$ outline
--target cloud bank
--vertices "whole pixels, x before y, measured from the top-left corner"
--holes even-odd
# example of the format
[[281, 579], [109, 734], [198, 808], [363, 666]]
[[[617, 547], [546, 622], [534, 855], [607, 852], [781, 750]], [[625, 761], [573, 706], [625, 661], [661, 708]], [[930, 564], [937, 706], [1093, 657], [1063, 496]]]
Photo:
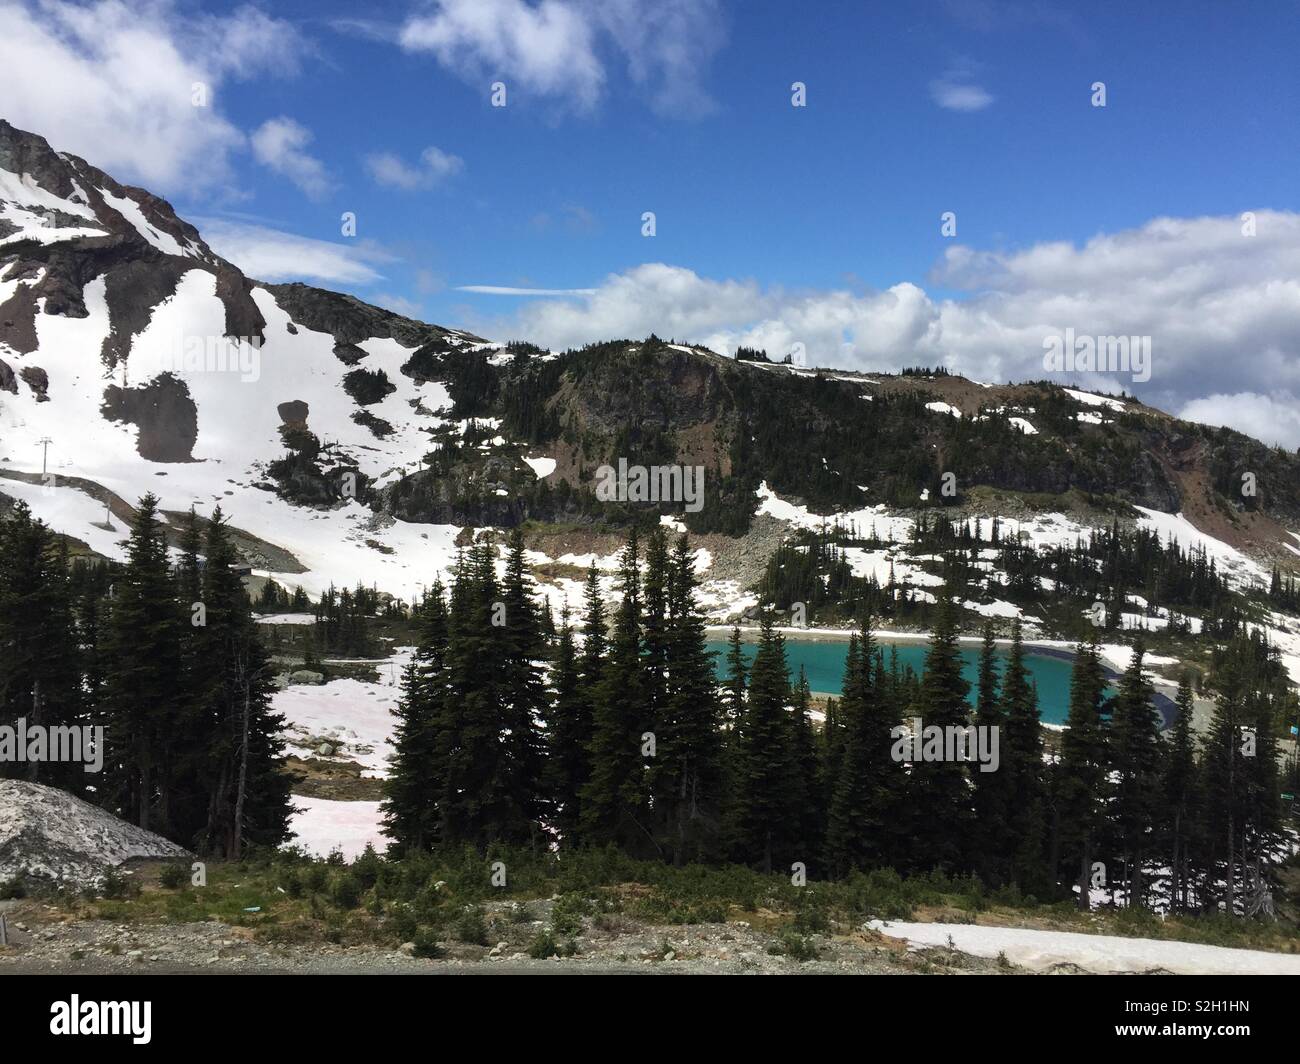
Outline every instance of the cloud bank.
[[103, 0], [83, 5], [51, 0], [0, 0], [0, 101], [5, 117], [19, 127], [56, 138], [55, 148], [82, 156], [120, 179], [135, 181], [162, 193], [211, 188], [231, 180], [230, 155], [246, 146], [244, 134], [220, 113], [220, 88], [227, 80], [294, 74], [310, 48], [292, 25], [246, 5], [224, 15], [193, 15], [164, 0]]
[[[962, 293], [957, 298], [937, 298], [915, 283], [903, 282], [882, 291], [789, 291], [746, 280], [707, 278], [680, 266], [652, 262], [607, 277], [589, 294], [531, 301], [510, 316], [475, 324], [485, 334], [522, 336], [557, 349], [612, 337], [662, 336], [702, 343], [729, 355], [739, 345], [761, 347], [777, 358], [802, 343], [809, 365], [883, 371], [914, 364], [940, 364], [972, 378], [989, 382], [1051, 378], [1092, 388], [1129, 391], [1175, 414], [1239, 429], [1271, 443], [1300, 447], [1300, 323], [1300, 213], [1254, 211], [1252, 231], [1239, 217], [1158, 218], [1136, 229], [1098, 236], [1081, 245], [1053, 241], [1006, 253], [955, 245], [942, 257], [927, 283]], [[1045, 341], [1071, 329], [1078, 335], [1151, 337], [1151, 379], [1143, 384], [1115, 373], [1051, 373], [1044, 365]]]
[[486, 89], [493, 80], [505, 82], [508, 92], [517, 88], [576, 112], [592, 112], [606, 92], [611, 59], [620, 60], [631, 82], [640, 88], [656, 111], [664, 116], [692, 118], [711, 112], [716, 106], [701, 82], [712, 58], [725, 41], [723, 20], [717, 0], [539, 0], [435, 0], [404, 23], [397, 36], [403, 50], [431, 54], [442, 67]]

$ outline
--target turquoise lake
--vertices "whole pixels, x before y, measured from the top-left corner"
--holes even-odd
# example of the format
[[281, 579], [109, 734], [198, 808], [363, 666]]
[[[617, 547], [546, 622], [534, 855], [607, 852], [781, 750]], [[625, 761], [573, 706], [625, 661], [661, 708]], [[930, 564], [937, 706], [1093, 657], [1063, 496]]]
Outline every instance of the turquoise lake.
[[[786, 635], [786, 651], [792, 682], [797, 681], [800, 665], [805, 668], [811, 690], [837, 694], [841, 691], [844, 665], [848, 647], [848, 639], [796, 639]], [[1049, 655], [1026, 653], [1025, 662], [1038, 691], [1041, 720], [1049, 724], [1062, 724], [1066, 720], [1072, 667], [1069, 660]], [[888, 665], [890, 649], [896, 650], [900, 669], [909, 666], [919, 675], [923, 672], [926, 644], [910, 643], [883, 644]], [[970, 701], [974, 701], [979, 650], [976, 645], [962, 647], [963, 673], [972, 686]], [[726, 676], [727, 641], [711, 632], [707, 649], [716, 653], [715, 664], [718, 676]], [[748, 641], [744, 647], [747, 661], [752, 661], [757, 645]]]

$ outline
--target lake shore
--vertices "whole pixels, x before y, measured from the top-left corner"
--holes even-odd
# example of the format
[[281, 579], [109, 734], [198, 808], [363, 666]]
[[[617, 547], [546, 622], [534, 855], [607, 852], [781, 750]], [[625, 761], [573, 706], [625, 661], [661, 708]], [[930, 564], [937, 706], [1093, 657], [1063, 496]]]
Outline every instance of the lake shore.
[[[852, 629], [775, 626], [774, 630], [789, 640], [801, 642], [846, 642], [859, 631]], [[1123, 644], [1101, 644], [1099, 648], [1102, 666], [1107, 682], [1114, 685], [1118, 682], [1131, 656], [1131, 649]], [[1076, 644], [1065, 640], [1023, 639], [1023, 645], [1030, 654], [1072, 662], [1076, 656]], [[1148, 678], [1155, 686], [1153, 701], [1162, 718], [1161, 731], [1171, 727], [1177, 715], [1177, 708], [1173, 698], [1158, 687], [1176, 688], [1176, 684], [1159, 675], [1147, 672]], [[929, 641], [932, 633], [873, 629], [870, 634], [880, 644], [919, 645]], [[706, 632], [710, 635], [727, 636], [737, 625], [707, 625]], [[748, 642], [762, 630], [756, 625], [742, 626], [738, 627], [744, 640]], [[983, 644], [980, 636], [958, 635], [958, 642], [967, 646]], [[1194, 724], [1201, 725], [1209, 720], [1204, 707], [1198, 706], [1200, 712], [1194, 713]], [[811, 691], [812, 696], [819, 698], [840, 698], [841, 692]], [[1005, 648], [1011, 644], [1012, 639], [1003, 637], [994, 640], [996, 646]], [[1170, 664], [1172, 659], [1147, 657], [1156, 664]], [[1057, 731], [1065, 726], [1060, 724], [1043, 724]]]

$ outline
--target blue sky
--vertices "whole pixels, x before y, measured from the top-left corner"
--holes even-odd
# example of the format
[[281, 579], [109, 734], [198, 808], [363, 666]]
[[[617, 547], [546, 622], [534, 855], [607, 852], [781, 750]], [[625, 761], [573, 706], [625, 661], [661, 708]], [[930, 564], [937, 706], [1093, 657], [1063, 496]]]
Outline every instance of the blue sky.
[[[1266, 31], [1273, 21], [1221, 3], [1089, 4], [1087, 16], [1059, 7], [922, 3], [757, 3], [720, 9], [720, 46], [697, 80], [713, 106], [657, 108], [652, 87], [631, 82], [625, 57], [608, 41], [599, 49], [608, 81], [594, 109], [579, 111], [565, 96], [512, 85], [508, 69], [482, 80], [347, 26], [331, 28], [317, 5], [276, 5], [275, 15], [298, 23], [319, 50], [297, 78], [232, 85], [225, 95], [228, 112], [244, 128], [285, 113], [316, 134], [309, 150], [323, 161], [336, 187], [319, 201], [307, 200], [292, 183], [251, 163], [241, 168], [241, 186], [254, 195], [243, 207], [298, 233], [335, 240], [341, 210], [357, 211], [360, 231], [405, 260], [382, 268], [386, 285], [438, 319], [467, 301], [491, 311], [500, 299], [420, 292], [413, 271], [428, 269], [448, 286], [478, 284], [580, 289], [647, 260], [670, 262], [713, 277], [745, 277], [791, 287], [832, 287], [854, 280], [879, 289], [904, 279], [922, 283], [944, 249], [938, 216], [955, 210], [960, 241], [984, 248], [1008, 248], [1126, 229], [1155, 217], [1234, 213], [1252, 207], [1296, 208], [1300, 101], [1294, 36]], [[465, 161], [461, 171], [431, 188], [404, 191], [378, 185], [364, 170], [364, 155], [391, 151], [411, 164], [430, 144]], [[944, 79], [984, 89], [993, 100], [976, 112], [945, 109], [936, 102], [931, 85]], [[1288, 17], [1297, 30], [1294, 4], [1256, 4], [1246, 9]], [[507, 107], [489, 106], [489, 83], [497, 77], [507, 83]], [[808, 107], [791, 107], [792, 82], [808, 85]], [[657, 213], [657, 237], [640, 236], [644, 210]], [[1107, 107], [1092, 108], [1090, 85], [1106, 82]], [[411, 9], [391, 4], [386, 12], [395, 30]], [[181, 198], [192, 213], [209, 213], [208, 203]]]
[[[4, 1], [16, 30], [3, 97], [12, 121], [170, 198], [220, 250], [258, 277], [303, 279], [499, 339], [522, 335], [555, 346], [653, 331], [728, 349], [743, 341], [782, 350], [804, 342], [814, 363], [876, 368], [940, 360], [983, 380], [1039, 376], [1044, 330], [1153, 335], [1159, 372], [1134, 390], [1175, 409], [1225, 396], [1278, 422], [1277, 438], [1300, 443], [1300, 414], [1287, 421], [1288, 398], [1300, 394], [1300, 270], [1298, 14], [1295, 0], [1072, 4], [1014, 0], [911, 0], [905, 3], [729, 3], [694, 0], [446, 0], [368, 5], [362, 19], [348, 6], [294, 1], [265, 7], [111, 0], [88, 3]], [[63, 65], [104, 94], [51, 92], [49, 75]], [[467, 285], [577, 291], [547, 298], [471, 293]], [[195, 79], [212, 89], [206, 108], [177, 104]], [[45, 89], [22, 88], [13, 65], [28, 62]], [[340, 235], [342, 212], [356, 212], [356, 238]], [[506, 83], [507, 106], [490, 106], [492, 82]], [[1241, 235], [1246, 210], [1259, 214], [1253, 242]], [[956, 237], [940, 234], [942, 212], [956, 212]], [[790, 106], [794, 81], [806, 84], [807, 107]], [[656, 213], [656, 236], [641, 236], [643, 211]], [[1246, 354], [1257, 372], [1223, 374]], [[1106, 107], [1091, 105], [1096, 81], [1106, 83]]]

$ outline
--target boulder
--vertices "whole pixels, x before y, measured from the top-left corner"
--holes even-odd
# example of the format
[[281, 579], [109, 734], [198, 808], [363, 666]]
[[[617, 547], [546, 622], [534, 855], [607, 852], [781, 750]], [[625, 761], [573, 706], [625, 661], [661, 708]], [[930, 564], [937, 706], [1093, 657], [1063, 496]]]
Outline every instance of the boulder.
[[191, 856], [187, 850], [152, 832], [137, 827], [62, 790], [23, 781], [0, 779], [0, 882], [21, 879], [43, 880], [80, 889], [100, 886], [107, 872], [130, 859], [179, 859]]

